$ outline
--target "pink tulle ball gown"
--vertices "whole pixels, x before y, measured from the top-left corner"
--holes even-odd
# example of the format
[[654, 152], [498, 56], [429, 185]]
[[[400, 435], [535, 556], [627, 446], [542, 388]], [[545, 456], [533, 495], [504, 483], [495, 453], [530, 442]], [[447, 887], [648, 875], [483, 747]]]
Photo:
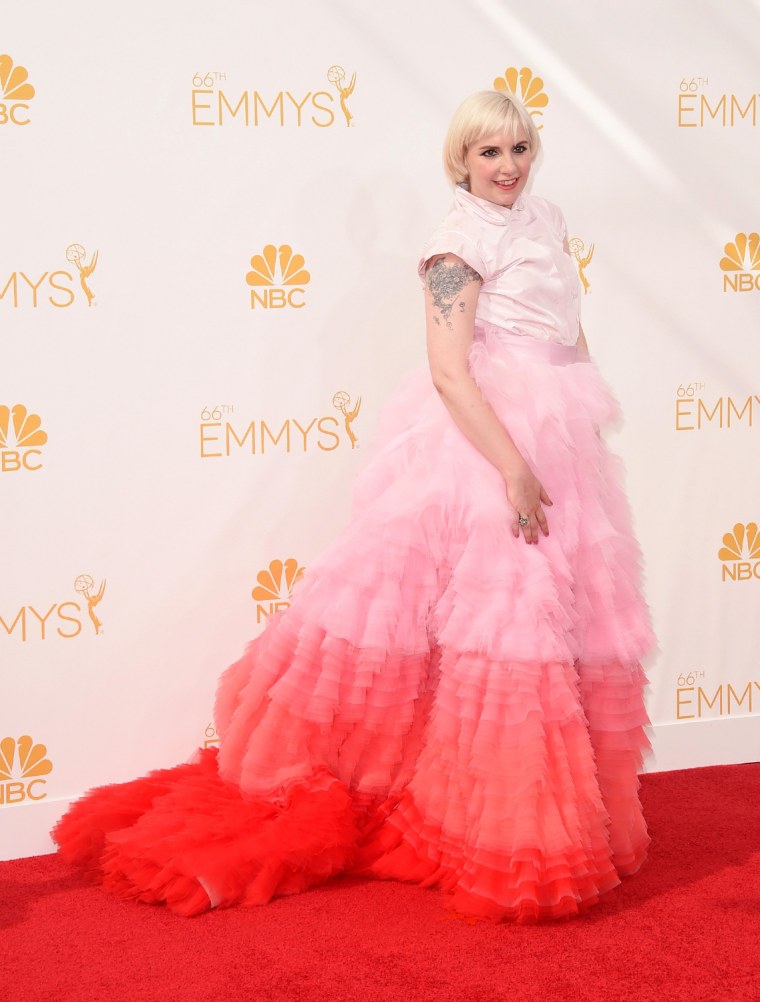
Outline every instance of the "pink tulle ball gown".
[[539, 197], [521, 194], [510, 211], [457, 188], [452, 210], [427, 246], [420, 269], [433, 254], [454, 252], [483, 277], [469, 371], [550, 495], [550, 535], [532, 546], [513, 536], [504, 480], [458, 429], [424, 372], [412, 380], [386, 411], [372, 457], [356, 483], [350, 523], [297, 586], [291, 608], [273, 618], [220, 680], [215, 711], [220, 749], [199, 752], [186, 764], [90, 792], [72, 806], [53, 832], [64, 857], [94, 872], [104, 888], [124, 898], [165, 904], [186, 916], [217, 906], [258, 905], [350, 872], [440, 888], [448, 907], [461, 915], [522, 922], [570, 916], [585, 910], [643, 864], [649, 840], [638, 796], [641, 759], [649, 747], [641, 659], [652, 643], [647, 609], [640, 592], [639, 555], [615, 459], [598, 433], [616, 408], [593, 363], [577, 360], [578, 286], [574, 263], [562, 249], [566, 231], [560, 210]]

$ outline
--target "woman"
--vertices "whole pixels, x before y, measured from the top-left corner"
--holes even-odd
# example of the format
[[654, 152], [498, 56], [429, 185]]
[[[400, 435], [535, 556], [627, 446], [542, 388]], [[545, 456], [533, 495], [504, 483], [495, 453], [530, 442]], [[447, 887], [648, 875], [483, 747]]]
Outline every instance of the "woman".
[[540, 141], [526, 109], [505, 93], [483, 92], [469, 97], [454, 115], [445, 144], [445, 165], [455, 188], [455, 204], [422, 256], [430, 375], [416, 379], [390, 407], [376, 453], [356, 485], [351, 523], [301, 582], [290, 610], [275, 618], [221, 679], [215, 709], [221, 748], [200, 753], [191, 763], [90, 793], [71, 808], [54, 833], [66, 858], [92, 868], [106, 888], [127, 898], [164, 902], [186, 916], [219, 905], [260, 904], [348, 871], [442, 887], [449, 906], [466, 915], [522, 922], [577, 914], [642, 865], [649, 841], [637, 794], [642, 753], [648, 748], [640, 659], [651, 643], [647, 611], [639, 592], [638, 554], [614, 463], [596, 431], [615, 408], [589, 357], [578, 317], [577, 280], [561, 211], [524, 190]]

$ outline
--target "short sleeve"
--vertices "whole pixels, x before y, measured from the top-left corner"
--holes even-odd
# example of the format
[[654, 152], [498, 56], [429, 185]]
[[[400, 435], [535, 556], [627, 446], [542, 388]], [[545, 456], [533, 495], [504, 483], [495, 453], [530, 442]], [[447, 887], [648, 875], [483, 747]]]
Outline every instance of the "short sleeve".
[[455, 229], [443, 229], [435, 234], [424, 248], [418, 267], [418, 274], [424, 284], [427, 263], [434, 256], [450, 253], [460, 258], [479, 275], [484, 282], [487, 278], [488, 269], [479, 247], [478, 242], [468, 235]]
[[555, 220], [555, 226], [561, 242], [564, 242], [568, 237], [568, 232], [565, 218], [561, 209], [557, 206], [553, 205]]

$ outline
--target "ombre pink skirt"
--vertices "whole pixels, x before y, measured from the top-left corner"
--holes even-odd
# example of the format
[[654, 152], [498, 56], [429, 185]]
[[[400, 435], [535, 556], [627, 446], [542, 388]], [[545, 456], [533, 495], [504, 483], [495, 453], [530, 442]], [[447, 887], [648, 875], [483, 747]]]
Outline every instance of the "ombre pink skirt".
[[615, 413], [615, 404], [593, 363], [576, 361], [575, 348], [517, 336], [479, 324], [470, 357], [472, 376], [554, 501], [547, 511], [550, 533], [533, 546], [514, 538], [503, 479], [456, 427], [424, 372], [412, 380], [386, 410], [372, 458], [355, 484], [351, 522], [297, 585], [291, 608], [274, 617], [219, 682], [215, 723], [222, 742], [184, 765], [92, 791], [73, 806], [54, 831], [64, 857], [93, 871], [107, 889], [125, 898], [166, 904], [186, 916], [217, 906], [262, 904], [348, 872], [439, 887], [449, 908], [467, 916], [526, 922], [578, 914], [640, 868], [650, 843], [638, 796], [641, 759], [649, 747], [641, 659], [652, 643], [648, 612], [641, 595], [640, 560], [616, 461], [598, 433]]

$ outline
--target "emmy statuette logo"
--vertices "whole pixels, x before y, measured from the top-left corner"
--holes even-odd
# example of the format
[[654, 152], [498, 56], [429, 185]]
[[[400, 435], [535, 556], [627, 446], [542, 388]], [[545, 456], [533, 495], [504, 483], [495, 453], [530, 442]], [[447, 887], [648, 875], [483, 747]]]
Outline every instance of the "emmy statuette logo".
[[335, 393], [333, 397], [333, 405], [344, 415], [344, 426], [350, 441], [352, 449], [356, 448], [358, 440], [356, 435], [353, 430], [352, 425], [359, 413], [361, 406], [361, 397], [358, 397], [356, 402], [352, 407], [350, 395], [344, 391], [340, 390]]
[[87, 279], [94, 273], [98, 259], [98, 252], [96, 249], [88, 265], [83, 263], [86, 259], [86, 252], [83, 246], [77, 243], [69, 245], [66, 251], [66, 256], [67, 260], [75, 265], [79, 272], [80, 285], [86, 297], [88, 306], [91, 306], [95, 297], [88, 284]]
[[60, 309], [70, 307], [76, 300], [76, 275], [85, 300], [90, 307], [95, 299], [89, 280], [95, 271], [98, 261], [98, 251], [94, 251], [88, 263], [86, 249], [80, 243], [71, 243], [65, 250], [66, 260], [74, 267], [73, 271], [59, 268], [43, 272], [18, 270], [11, 272], [7, 278], [0, 274], [0, 303], [5, 303], [17, 309], [29, 306], [34, 309], [46, 303], [53, 307]]
[[312, 91], [282, 89], [278, 91], [266, 87], [232, 91], [225, 72], [218, 71], [198, 72], [193, 75], [191, 98], [191, 117], [193, 127], [223, 127], [231, 125], [256, 128], [269, 126], [329, 128], [341, 120], [348, 126], [354, 126], [354, 117], [348, 103], [356, 87], [357, 73], [353, 72], [348, 83], [346, 70], [335, 63], [327, 69], [326, 78], [335, 90], [328, 90], [318, 87]]
[[94, 578], [89, 574], [80, 574], [74, 580], [73, 589], [79, 600], [67, 597], [62, 601], [29, 603], [13, 608], [0, 610], [0, 637], [26, 642], [30, 640], [72, 639], [81, 635], [85, 626], [85, 612], [89, 619], [94, 636], [102, 636], [103, 624], [95, 610], [103, 599], [106, 587], [104, 578], [96, 589]]
[[245, 454], [264, 457], [274, 452], [284, 453], [333, 452], [343, 445], [350, 445], [352, 450], [358, 446], [358, 440], [354, 424], [361, 408], [361, 396], [352, 404], [350, 394], [340, 389], [332, 397], [333, 407], [340, 413], [342, 420], [332, 414], [280, 418], [274, 421], [269, 418], [257, 417], [251, 420], [241, 416], [231, 403], [202, 408], [199, 425], [200, 459], [213, 459]]
[[584, 241], [578, 237], [573, 237], [568, 242], [571, 254], [577, 262], [578, 270], [578, 274], [584, 290], [584, 295], [590, 291], [590, 283], [585, 273], [585, 269], [590, 263], [593, 257], [594, 251], [594, 244], [591, 244], [587, 250], [585, 250]]
[[95, 612], [95, 608], [101, 601], [105, 592], [106, 582], [104, 578], [96, 591], [94, 580], [89, 574], [80, 574], [74, 581], [74, 590], [83, 597], [86, 603], [87, 611], [89, 617], [96, 635], [100, 635], [102, 628], [102, 623]]
[[354, 72], [349, 84], [345, 83], [346, 74], [344, 68], [338, 65], [332, 65], [327, 72], [327, 80], [334, 85], [338, 91], [340, 104], [347, 126], [351, 125], [353, 117], [347, 106], [347, 101], [353, 92], [356, 84], [356, 73]]

